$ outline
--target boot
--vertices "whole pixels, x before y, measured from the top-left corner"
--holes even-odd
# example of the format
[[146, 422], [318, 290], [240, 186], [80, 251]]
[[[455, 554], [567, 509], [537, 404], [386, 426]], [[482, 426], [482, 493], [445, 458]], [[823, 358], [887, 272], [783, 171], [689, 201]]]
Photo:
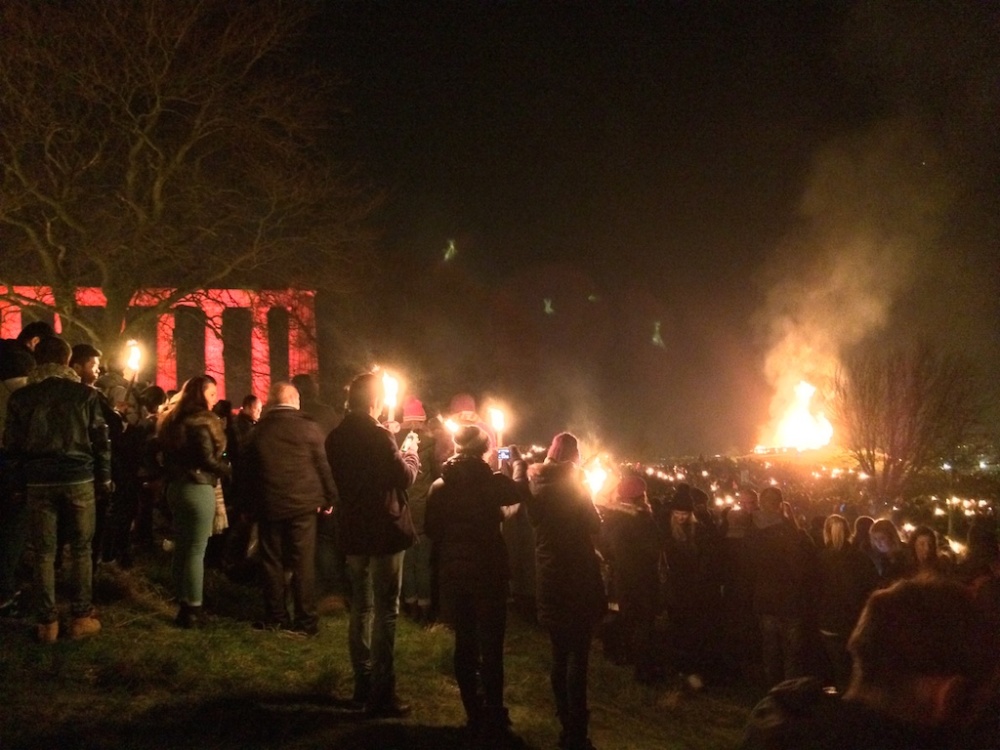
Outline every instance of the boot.
[[51, 644], [57, 642], [59, 631], [59, 624], [57, 620], [50, 623], [38, 623], [36, 632], [38, 641], [44, 644]]
[[69, 629], [69, 637], [74, 640], [77, 640], [96, 635], [101, 631], [101, 622], [91, 614], [81, 617], [76, 617], [71, 621]]
[[476, 748], [503, 749], [511, 750], [526, 747], [523, 739], [514, 733], [507, 709], [502, 707], [484, 707], [482, 714], [482, 719], [477, 738]]
[[204, 622], [202, 610], [202, 606], [195, 606], [184, 603], [181, 603], [178, 613], [175, 619], [175, 624], [184, 629], [197, 629], [203, 626]]

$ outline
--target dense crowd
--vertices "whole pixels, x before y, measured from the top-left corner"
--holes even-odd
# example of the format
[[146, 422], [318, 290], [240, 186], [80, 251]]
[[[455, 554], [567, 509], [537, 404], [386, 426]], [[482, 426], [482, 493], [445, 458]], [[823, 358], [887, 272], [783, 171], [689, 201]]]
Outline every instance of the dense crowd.
[[[193, 377], [175, 394], [100, 369], [101, 352], [86, 343], [72, 348], [44, 323], [33, 323], [1, 348], [3, 456], [0, 502], [0, 617], [32, 616], [40, 643], [94, 636], [102, 629], [91, 599], [94, 569], [103, 562], [128, 567], [143, 550], [170, 550], [179, 628], [205, 628], [213, 622], [202, 597], [206, 564], [259, 585], [262, 616], [252, 627], [307, 639], [319, 632], [322, 597], [340, 595], [349, 609], [349, 650], [354, 682], [351, 704], [375, 717], [404, 717], [411, 709], [397, 693], [394, 660], [396, 621], [400, 610], [420, 623], [444, 622], [455, 632], [454, 668], [472, 747], [517, 746], [504, 698], [504, 637], [510, 613], [543, 627], [551, 643], [550, 677], [562, 748], [590, 748], [587, 685], [592, 640], [599, 640], [603, 657], [630, 668], [639, 683], [694, 690], [727, 683], [748, 686], [760, 699], [747, 728], [744, 747], [988, 747], [997, 746], [997, 639], [1000, 634], [1000, 548], [993, 519], [974, 520], [960, 560], [925, 525], [904, 533], [889, 519], [828, 513], [803, 525], [778, 486], [738, 486], [735, 504], [719, 507], [696, 483], [656, 484], [627, 466], [599, 498], [587, 484], [576, 436], [560, 432], [543, 452], [502, 445], [467, 394], [452, 399], [447, 426], [412, 396], [402, 405], [399, 422], [384, 408], [382, 379], [372, 372], [359, 375], [349, 385], [345, 414], [323, 403], [309, 375], [274, 384], [265, 400], [249, 394], [236, 414], [208, 375]], [[58, 569], [70, 585], [67, 623], [61, 624], [55, 582]], [[31, 585], [18, 571], [30, 560]]]

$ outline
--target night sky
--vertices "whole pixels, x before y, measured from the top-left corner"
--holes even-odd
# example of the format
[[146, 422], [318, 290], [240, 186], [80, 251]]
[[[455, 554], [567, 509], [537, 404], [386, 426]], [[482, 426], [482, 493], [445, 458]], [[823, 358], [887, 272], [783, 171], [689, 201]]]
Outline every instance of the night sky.
[[916, 336], [959, 346], [989, 369], [998, 364], [1000, 270], [1000, 12], [989, 2], [820, 3], [798, 2], [437, 3], [379, 2], [326, 4], [313, 44], [319, 64], [344, 76], [343, 151], [387, 197], [377, 216], [384, 296], [338, 340], [339, 364], [349, 371], [378, 358], [403, 370], [416, 394], [438, 409], [458, 390], [503, 399], [512, 408], [512, 438], [537, 442], [566, 427], [627, 457], [746, 451], [762, 438], [772, 400], [788, 378], [829, 376], [839, 356], [856, 345]]

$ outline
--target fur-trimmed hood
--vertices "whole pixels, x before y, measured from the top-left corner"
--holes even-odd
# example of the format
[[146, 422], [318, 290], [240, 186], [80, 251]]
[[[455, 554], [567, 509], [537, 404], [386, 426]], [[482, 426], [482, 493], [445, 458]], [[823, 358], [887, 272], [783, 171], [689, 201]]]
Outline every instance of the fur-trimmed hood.
[[27, 379], [28, 384], [40, 382], [51, 377], [56, 377], [78, 382], [82, 381], [79, 374], [68, 366], [51, 363], [47, 363], [38, 366], [28, 374]]

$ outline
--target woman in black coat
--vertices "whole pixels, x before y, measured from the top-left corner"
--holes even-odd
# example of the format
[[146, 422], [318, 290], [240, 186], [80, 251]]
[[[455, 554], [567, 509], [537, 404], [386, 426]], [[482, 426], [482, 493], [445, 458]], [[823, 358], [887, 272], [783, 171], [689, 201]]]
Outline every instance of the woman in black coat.
[[532, 466], [529, 471], [531, 498], [528, 503], [529, 518], [536, 532], [537, 592], [538, 620], [549, 632], [552, 647], [553, 661], [550, 675], [557, 711], [562, 727], [559, 746], [568, 750], [593, 748], [588, 738], [587, 677], [590, 646], [595, 626], [605, 614], [607, 605], [595, 543], [599, 535], [601, 522], [584, 481], [584, 475], [578, 464], [580, 457], [577, 439], [571, 433], [560, 433], [553, 440], [544, 463]]
[[[435, 545], [438, 564], [438, 581], [442, 603], [455, 630], [454, 668], [473, 741], [479, 746], [501, 744], [510, 732], [508, 714], [503, 701], [503, 654], [509, 574], [507, 550], [500, 530], [506, 507], [517, 505], [522, 498], [517, 481], [500, 473], [494, 473], [483, 458], [489, 449], [489, 437], [480, 427], [466, 426], [455, 436], [456, 454], [443, 465], [442, 476], [431, 485], [427, 499], [424, 530]], [[513, 474], [524, 483], [525, 467], [519, 456], [512, 456]], [[483, 689], [481, 695], [478, 689], [480, 679]]]

